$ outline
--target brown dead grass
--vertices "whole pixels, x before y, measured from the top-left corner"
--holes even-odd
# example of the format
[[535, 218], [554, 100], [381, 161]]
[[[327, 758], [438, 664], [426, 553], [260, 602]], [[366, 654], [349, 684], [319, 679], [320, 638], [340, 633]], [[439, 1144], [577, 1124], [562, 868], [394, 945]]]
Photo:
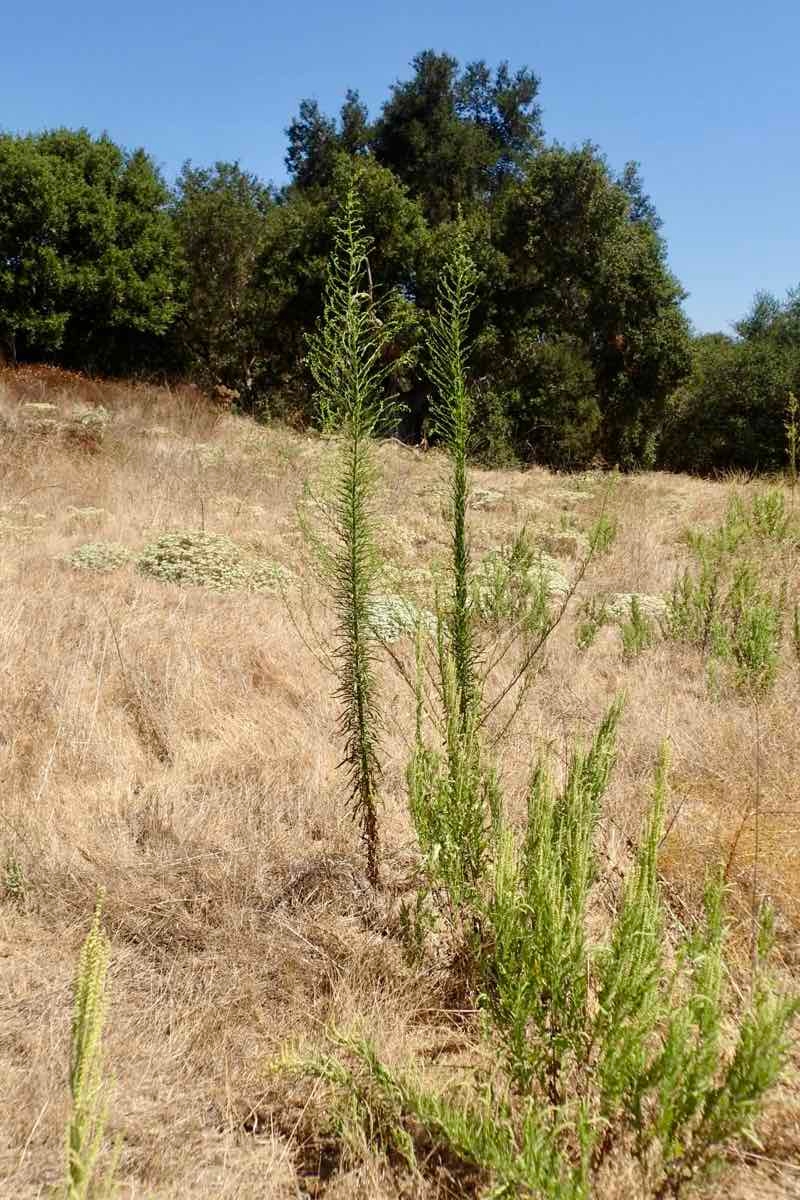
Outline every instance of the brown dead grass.
[[[70, 570], [60, 558], [83, 542], [104, 539], [137, 548], [168, 527], [201, 527], [230, 536], [299, 573], [303, 566], [295, 516], [304, 481], [318, 473], [326, 443], [217, 412], [196, 392], [97, 383], [44, 368], [0, 374], [0, 865], [13, 861], [25, 876], [25, 895], [0, 898], [0, 1176], [3, 1196], [40, 1197], [62, 1176], [71, 977], [99, 885], [113, 949], [107, 1060], [115, 1080], [111, 1125], [121, 1139], [122, 1195], [134, 1197], [399, 1197], [448, 1195], [445, 1180], [424, 1190], [367, 1153], [354, 1166], [313, 1131], [319, 1089], [297, 1090], [269, 1069], [289, 1040], [318, 1045], [327, 1024], [362, 1029], [391, 1062], [456, 1060], [465, 1047], [441, 980], [406, 966], [395, 935], [397, 899], [412, 879], [414, 859], [402, 788], [412, 702], [396, 672], [386, 670], [384, 889], [376, 898], [366, 889], [357, 838], [341, 803], [330, 679], [299, 636], [280, 596], [220, 595], [162, 585], [126, 567], [105, 576]], [[683, 560], [682, 529], [721, 517], [731, 486], [663, 474], [623, 478], [611, 490], [601, 477], [561, 478], [537, 469], [522, 473], [476, 472], [476, 488], [495, 495], [474, 509], [476, 553], [496, 547], [525, 521], [534, 532], [586, 529], [605, 503], [620, 529], [610, 553], [594, 564], [550, 646], [546, 665], [502, 754], [509, 794], [521, 797], [532, 752], [589, 732], [615, 693], [628, 692], [619, 761], [608, 800], [607, 840], [622, 856], [643, 812], [659, 743], [667, 735], [673, 744], [673, 811], [661, 862], [678, 904], [695, 909], [708, 865], [724, 860], [755, 795], [753, 712], [733, 695], [710, 701], [701, 664], [694, 653], [661, 643], [630, 664], [623, 659], [617, 631], [605, 630], [586, 653], [575, 650], [574, 612], [581, 597], [604, 591], [665, 592]], [[779, 911], [780, 948], [787, 972], [800, 973], [799, 670], [787, 647], [779, 684], [763, 708], [761, 880]], [[387, 554], [401, 568], [425, 566], [447, 549], [441, 510], [444, 460], [389, 444], [379, 447]], [[771, 1104], [759, 1153], [739, 1163], [723, 1185], [736, 1198], [800, 1195], [800, 1101], [796, 1076]], [[63, 416], [103, 403], [113, 416], [102, 446], [91, 450], [21, 426], [22, 403], [55, 403]], [[753, 848], [752, 822], [745, 821], [732, 868], [735, 915], [746, 943]], [[797, 563], [780, 563], [795, 597], [800, 586]], [[607, 1196], [633, 1195], [635, 1184], [619, 1179]]]

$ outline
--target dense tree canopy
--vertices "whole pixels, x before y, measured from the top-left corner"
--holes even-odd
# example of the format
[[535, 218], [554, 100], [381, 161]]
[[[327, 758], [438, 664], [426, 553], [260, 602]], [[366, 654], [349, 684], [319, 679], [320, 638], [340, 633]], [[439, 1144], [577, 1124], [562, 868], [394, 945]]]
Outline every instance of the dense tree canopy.
[[34, 355], [57, 351], [65, 362], [95, 369], [129, 368], [152, 350], [152, 340], [166, 333], [176, 317], [182, 283], [176, 259], [174, 230], [166, 209], [168, 191], [151, 160], [141, 149], [128, 155], [106, 137], [94, 139], [85, 131], [60, 130], [23, 138], [0, 136], [0, 327], [7, 354]]
[[177, 182], [173, 218], [181, 250], [186, 301], [177, 324], [177, 334], [190, 370], [206, 384], [222, 385], [251, 399], [259, 386], [264, 365], [261, 343], [267, 299], [256, 275], [266, 238], [266, 226], [272, 199], [270, 190], [236, 164], [218, 163], [211, 169], [197, 169], [186, 163]]
[[735, 468], [750, 471], [773, 471], [785, 465], [785, 426], [789, 393], [800, 396], [800, 288], [789, 292], [784, 301], [764, 292], [757, 293], [750, 310], [736, 325], [737, 338], [715, 333], [694, 340], [691, 374], [670, 399], [661, 447], [661, 462], [675, 469], [711, 473]]
[[319, 313], [333, 213], [350, 172], [356, 170], [371, 249], [369, 284], [391, 304], [397, 330], [385, 352], [392, 357], [391, 386], [414, 402], [404, 432], [419, 431], [428, 384], [424, 345], [438, 278], [460, 221], [479, 271], [472, 358], [480, 434], [474, 453], [486, 461], [542, 461], [569, 469], [598, 458], [626, 466], [656, 462], [708, 472], [731, 464], [770, 468], [780, 461], [787, 390], [800, 390], [800, 290], [782, 301], [760, 292], [732, 335], [692, 339], [681, 304], [686, 294], [668, 268], [660, 219], [634, 162], [615, 174], [597, 147], [548, 144], [542, 127], [538, 77], [526, 67], [491, 66], [427, 50], [414, 57], [408, 78], [394, 83], [378, 113], [371, 116], [356, 90], [348, 90], [336, 116], [306, 98], [286, 128], [288, 183], [269, 186], [233, 163], [185, 167], [171, 191], [144, 150], [126, 152], [105, 136], [62, 130], [27, 136], [0, 135], [0, 354], [23, 358], [47, 357], [89, 370], [170, 372], [228, 388], [248, 411], [310, 419], [307, 337]]

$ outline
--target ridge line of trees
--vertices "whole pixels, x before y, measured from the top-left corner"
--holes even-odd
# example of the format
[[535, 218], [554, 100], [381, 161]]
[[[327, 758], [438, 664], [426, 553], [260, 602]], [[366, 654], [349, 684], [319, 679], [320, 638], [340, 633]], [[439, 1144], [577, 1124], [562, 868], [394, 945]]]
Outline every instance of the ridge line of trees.
[[576, 469], [594, 460], [707, 471], [729, 468], [773, 469], [782, 458], [784, 410], [788, 391], [800, 391], [800, 292], [782, 301], [760, 294], [732, 338], [720, 333], [693, 340], [682, 306], [686, 294], [668, 267], [659, 217], [633, 162], [617, 175], [591, 142], [570, 149], [544, 138], [537, 76], [527, 68], [468, 63], [427, 49], [412, 60], [410, 78], [395, 83], [374, 120], [353, 89], [334, 118], [306, 99], [286, 130], [289, 183], [277, 189], [232, 163], [184, 167], [171, 189], [144, 150], [126, 152], [108, 137], [64, 129], [22, 136], [0, 133], [0, 353], [10, 360], [45, 360], [96, 373], [168, 375], [227, 390], [246, 411], [307, 422], [313, 418], [305, 341], [320, 312], [332, 214], [349, 170], [355, 164], [368, 236], [372, 239], [371, 276], [390, 306], [395, 334], [388, 347], [390, 386], [409, 402], [402, 436], [421, 433], [428, 387], [424, 334], [433, 308], [436, 282], [461, 212], [479, 277], [472, 331], [480, 437], [472, 449], [485, 462], [535, 461]]

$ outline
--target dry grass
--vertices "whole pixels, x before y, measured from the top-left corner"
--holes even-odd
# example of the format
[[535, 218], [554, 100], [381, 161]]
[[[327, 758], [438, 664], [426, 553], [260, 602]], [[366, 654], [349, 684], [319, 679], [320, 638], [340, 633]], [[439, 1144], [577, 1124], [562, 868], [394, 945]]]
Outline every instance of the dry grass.
[[[394, 671], [386, 670], [385, 887], [376, 898], [365, 888], [359, 847], [340, 799], [330, 679], [297, 633], [281, 596], [214, 593], [165, 585], [139, 575], [131, 564], [105, 574], [70, 569], [62, 558], [85, 541], [118, 541], [136, 551], [168, 527], [206, 528], [284, 565], [302, 582], [303, 565], [295, 515], [304, 480], [318, 473], [326, 443], [217, 412], [195, 392], [99, 384], [45, 369], [0, 376], [0, 869], [0, 1034], [0, 1176], [3, 1196], [41, 1197], [62, 1176], [71, 980], [98, 886], [104, 886], [112, 955], [107, 1060], [115, 1081], [111, 1131], [122, 1136], [121, 1195], [133, 1197], [383, 1197], [448, 1195], [445, 1182], [424, 1192], [368, 1155], [350, 1166], [315, 1131], [316, 1091], [296, 1091], [270, 1068], [288, 1039], [313, 1044], [330, 1021], [370, 1033], [388, 1060], [456, 1061], [465, 1048], [440, 980], [407, 967], [394, 934], [397, 902], [412, 876], [413, 852], [402, 787], [412, 700]], [[618, 632], [606, 628], [586, 653], [575, 650], [574, 611], [582, 597], [607, 591], [665, 592], [684, 558], [683, 528], [721, 517], [732, 486], [662, 474], [619, 479], [605, 502], [620, 530], [610, 552], [591, 568], [549, 648], [547, 663], [502, 755], [511, 794], [521, 796], [532, 751], [589, 730], [620, 688], [629, 694], [607, 823], [609, 849], [623, 856], [644, 807], [659, 741], [673, 740], [673, 808], [662, 860], [678, 906], [694, 909], [708, 864], [724, 860], [754, 793], [753, 712], [733, 694], [711, 701], [698, 655], [662, 642], [632, 662], [623, 660]], [[778, 685], [763, 707], [761, 880], [778, 909], [784, 969], [800, 975], [799, 668], [787, 646]], [[487, 552], [526, 520], [533, 532], [587, 529], [605, 501], [603, 478], [569, 479], [534, 470], [524, 473], [476, 472], [475, 550]], [[441, 514], [444, 461], [388, 443], [379, 449], [387, 554], [401, 568], [425, 567], [447, 549]], [[800, 1196], [800, 1096], [796, 1076], [771, 1105], [759, 1151], [724, 1180], [728, 1196]], [[23, 422], [24, 403], [55, 403], [59, 419], [102, 403], [112, 416], [101, 446], [83, 445]], [[734, 913], [746, 942], [753, 836], [746, 822], [733, 863]], [[778, 564], [798, 597], [798, 565], [786, 554]], [[633, 1195], [632, 1185], [620, 1179], [607, 1195]]]

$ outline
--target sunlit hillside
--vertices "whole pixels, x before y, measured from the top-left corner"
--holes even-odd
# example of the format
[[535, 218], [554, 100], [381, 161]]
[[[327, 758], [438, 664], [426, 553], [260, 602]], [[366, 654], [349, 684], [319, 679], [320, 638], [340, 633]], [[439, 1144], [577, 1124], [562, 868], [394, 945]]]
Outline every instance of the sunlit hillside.
[[[324, 488], [331, 441], [221, 412], [195, 390], [101, 384], [51, 369], [0, 373], [0, 1178], [3, 1197], [44, 1197], [64, 1179], [72, 980], [99, 888], [112, 949], [104, 1058], [111, 1083], [107, 1142], [118, 1141], [120, 1195], [141, 1198], [427, 1198], [480, 1194], [441, 1161], [416, 1175], [399, 1158], [334, 1134], [325, 1087], [283, 1069], [288, 1052], [320, 1053], [331, 1028], [368, 1035], [386, 1061], [447, 1079], [477, 1055], [475, 1023], [453, 995], [445, 971], [414, 964], [402, 937], [401, 909], [414, 895], [418, 857], [407, 807], [405, 773], [414, 732], [414, 647], [402, 614], [434, 609], [434, 569], [448, 552], [445, 456], [386, 441], [375, 448], [386, 577], [382, 600], [390, 651], [379, 653], [384, 716], [381, 887], [368, 887], [361, 846], [343, 795], [334, 687], [323, 658], [330, 618], [317, 594], [297, 512], [314, 516], [314, 489]], [[598, 913], [613, 912], [651, 791], [662, 740], [671, 744], [670, 795], [659, 863], [675, 928], [690, 926], [700, 909], [706, 871], [721, 863], [730, 888], [736, 994], [748, 992], [752, 905], [770, 897], [776, 910], [778, 976], [800, 981], [800, 648], [793, 643], [792, 615], [800, 597], [800, 500], [780, 481], [785, 530], [768, 525], [749, 543], [754, 562], [785, 611], [777, 678], [758, 705], [733, 681], [734, 668], [664, 634], [665, 599], [692, 558], [686, 530], [721, 524], [735, 494], [747, 513], [772, 484], [739, 479], [711, 482], [680, 475], [558, 475], [537, 469], [472, 473], [472, 560], [492, 564], [520, 530], [546, 555], [555, 597], [570, 595], [564, 617], [547, 643], [523, 705], [495, 750], [511, 804], [522, 813], [531, 760], [544, 749], [560, 764], [570, 739], [590, 737], [614, 696], [626, 694], [617, 759], [603, 816]], [[732, 1152], [725, 1170], [702, 1194], [740, 1199], [800, 1196], [800, 1080], [795, 1072], [772, 1098], [750, 1150]], [[630, 595], [639, 597], [648, 635], [640, 643], [630, 631]], [[608, 1179], [609, 1198], [638, 1195], [633, 1175]], [[515, 706], [515, 690], [493, 716], [492, 734], [502, 734]], [[584, 571], [590, 531], [602, 516], [607, 535]], [[493, 667], [496, 688], [513, 680], [514, 662], [508, 656]]]

